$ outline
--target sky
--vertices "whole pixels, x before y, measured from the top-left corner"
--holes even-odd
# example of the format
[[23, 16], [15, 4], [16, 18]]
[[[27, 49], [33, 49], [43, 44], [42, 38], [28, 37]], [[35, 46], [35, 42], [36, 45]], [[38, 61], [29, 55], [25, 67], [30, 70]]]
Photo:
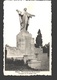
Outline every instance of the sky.
[[34, 43], [37, 35], [38, 30], [40, 29], [42, 34], [43, 44], [44, 45], [48, 43], [49, 42], [51, 42], [51, 30], [52, 26], [51, 21], [52, 20], [51, 15], [52, 17], [51, 8], [51, 1], [4, 1], [3, 5], [5, 6], [3, 6], [4, 12], [4, 16], [2, 17], [4, 17], [3, 21], [4, 25], [3, 24], [4, 28], [3, 31], [4, 35], [3, 33], [4, 43], [4, 45], [9, 44], [7, 45], [15, 47], [16, 45], [16, 36], [20, 31], [20, 25], [18, 13], [17, 14], [16, 9], [21, 10], [19, 11], [23, 11], [24, 8], [27, 8], [27, 12], [31, 13], [32, 14], [36, 16], [34, 17], [32, 17], [29, 22], [28, 31], [30, 34], [31, 32], [33, 39], [34, 37]]

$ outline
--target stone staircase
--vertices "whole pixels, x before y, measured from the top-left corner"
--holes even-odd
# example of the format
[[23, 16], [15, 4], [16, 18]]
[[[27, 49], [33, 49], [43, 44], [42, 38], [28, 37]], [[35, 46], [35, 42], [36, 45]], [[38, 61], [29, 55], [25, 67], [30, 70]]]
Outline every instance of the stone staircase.
[[[35, 49], [36, 50], [35, 53], [36, 51], [35, 55], [31, 55], [32, 59], [31, 57], [30, 61], [28, 61], [28, 66], [34, 69], [47, 70], [48, 70], [48, 58], [47, 53], [43, 53], [43, 49], [41, 48]], [[37, 54], [36, 55], [36, 53], [37, 53]]]

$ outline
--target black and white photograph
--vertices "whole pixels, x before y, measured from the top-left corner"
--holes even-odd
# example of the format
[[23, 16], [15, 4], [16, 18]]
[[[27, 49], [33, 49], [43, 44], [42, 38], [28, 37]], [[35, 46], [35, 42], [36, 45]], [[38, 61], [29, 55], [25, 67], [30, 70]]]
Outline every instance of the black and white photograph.
[[27, 76], [42, 75], [47, 76], [52, 75], [52, 4], [51, 0], [14, 0], [16, 1], [12, 0], [5, 0], [3, 3], [3, 13], [4, 11], [3, 18], [3, 74], [6, 76]]

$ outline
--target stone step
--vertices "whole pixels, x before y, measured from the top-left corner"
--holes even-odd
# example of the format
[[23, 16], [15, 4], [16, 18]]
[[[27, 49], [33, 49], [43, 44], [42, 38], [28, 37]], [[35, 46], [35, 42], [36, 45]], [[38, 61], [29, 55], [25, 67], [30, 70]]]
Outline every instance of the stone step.
[[47, 54], [39, 54], [37, 58], [35, 58], [35, 57], [28, 62], [28, 66], [34, 69], [44, 69], [42, 70], [46, 69], [47, 71], [48, 67], [48, 58]]
[[40, 69], [41, 67], [41, 61], [38, 61], [34, 59], [34, 60], [29, 61], [28, 64], [29, 67], [35, 69]]

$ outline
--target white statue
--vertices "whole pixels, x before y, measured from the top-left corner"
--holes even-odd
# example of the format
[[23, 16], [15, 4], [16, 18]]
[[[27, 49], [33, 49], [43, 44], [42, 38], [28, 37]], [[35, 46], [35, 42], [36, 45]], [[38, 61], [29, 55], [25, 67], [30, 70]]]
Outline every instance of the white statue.
[[27, 8], [24, 8], [24, 13], [20, 12], [22, 11], [16, 10], [18, 12], [20, 21], [21, 29], [22, 30], [27, 30], [28, 28], [29, 22], [29, 18], [33, 18], [31, 17], [36, 15], [33, 15], [27, 12]]

